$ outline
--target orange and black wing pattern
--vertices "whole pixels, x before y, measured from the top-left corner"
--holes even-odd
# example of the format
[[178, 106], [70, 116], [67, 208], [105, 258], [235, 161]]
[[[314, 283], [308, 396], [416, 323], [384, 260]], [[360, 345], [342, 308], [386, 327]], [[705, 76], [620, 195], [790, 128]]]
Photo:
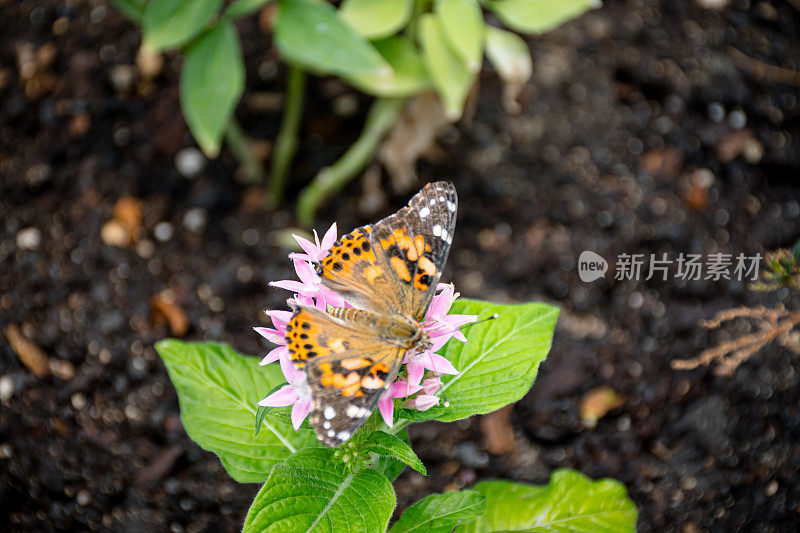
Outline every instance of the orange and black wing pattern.
[[383, 341], [371, 325], [375, 323], [371, 312], [352, 309], [339, 309], [337, 317], [315, 308], [302, 306], [297, 308], [286, 329], [287, 346], [295, 367], [305, 371], [312, 398], [310, 422], [320, 440], [328, 446], [337, 446], [348, 440], [365, 422], [388, 387], [395, 379], [406, 348]]

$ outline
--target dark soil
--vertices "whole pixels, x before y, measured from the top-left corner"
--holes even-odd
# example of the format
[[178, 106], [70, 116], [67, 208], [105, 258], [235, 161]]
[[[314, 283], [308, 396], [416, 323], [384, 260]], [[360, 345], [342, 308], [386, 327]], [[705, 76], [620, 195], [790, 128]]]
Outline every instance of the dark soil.
[[[531, 392], [512, 409], [515, 453], [490, 455], [478, 420], [413, 426], [409, 432], [430, 476], [406, 472], [395, 482], [400, 510], [424, 495], [493, 477], [543, 483], [554, 469], [566, 467], [623, 481], [639, 510], [641, 531], [796, 531], [800, 525], [800, 359], [784, 347], [771, 344], [742, 365], [732, 378], [715, 376], [709, 367], [687, 372], [670, 369], [671, 359], [692, 357], [730, 334], [705, 332], [697, 322], [738, 305], [800, 306], [789, 290], [755, 294], [738, 281], [579, 281], [576, 268], [579, 252], [592, 249], [611, 261], [620, 253], [755, 253], [792, 244], [800, 235], [800, 89], [740, 69], [735, 49], [774, 66], [800, 71], [800, 15], [795, 2], [734, 0], [722, 11], [705, 10], [696, 2], [607, 1], [605, 7], [547, 36], [531, 40], [536, 75], [522, 94], [523, 114], [508, 116], [500, 106], [500, 84], [487, 67], [474, 114], [443, 137], [437, 155], [420, 163], [422, 180], [450, 178], [458, 189], [462, 208], [447, 276], [464, 295], [502, 301], [546, 300], [563, 308], [552, 350]], [[181, 427], [176, 396], [152, 344], [170, 332], [152, 319], [150, 298], [169, 288], [189, 319], [188, 339], [223, 340], [254, 356], [266, 350], [251, 330], [265, 307], [280, 307], [285, 295], [265, 283], [291, 275], [280, 231], [294, 223], [291, 210], [270, 208], [262, 189], [240, 185], [230, 154], [208, 164], [196, 179], [182, 178], [173, 162], [178, 151], [192, 145], [176, 99], [180, 58], [170, 56], [154, 85], [126, 87], [114, 67], [133, 64], [141, 34], [103, 1], [0, 1], [0, 328], [15, 324], [50, 356], [72, 363], [75, 373], [36, 378], [4, 340], [0, 370], [6, 392], [0, 413], [0, 523], [13, 530], [237, 531], [257, 487], [230, 481], [215, 456], [193, 445]], [[290, 192], [292, 197], [319, 168], [335, 159], [358, 133], [367, 99], [353, 117], [335, 113], [334, 100], [355, 94], [336, 81], [314, 80], [309, 89], [302, 145]], [[283, 92], [283, 71], [254, 17], [240, 25], [248, 61], [248, 95]], [[123, 194], [144, 201], [144, 245], [123, 248], [103, 244], [100, 231]], [[356, 182], [319, 215], [319, 229], [336, 219], [343, 230], [381, 216], [404, 203], [410, 194], [391, 195], [377, 213], [359, 210], [362, 187]], [[598, 385], [610, 385], [626, 400], [588, 430], [578, 417], [581, 397]], [[239, 109], [240, 122], [254, 137], [274, 139], [280, 109], [256, 111], [246, 102]], [[55, 52], [31, 88], [22, 78], [18, 49], [26, 44]], [[745, 154], [735, 151], [739, 137], [747, 139]]]

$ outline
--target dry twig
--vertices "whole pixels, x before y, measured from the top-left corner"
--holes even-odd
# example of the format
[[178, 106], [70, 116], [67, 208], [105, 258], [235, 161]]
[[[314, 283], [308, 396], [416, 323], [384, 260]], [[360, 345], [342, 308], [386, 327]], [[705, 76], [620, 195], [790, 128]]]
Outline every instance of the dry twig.
[[738, 318], [755, 319], [760, 330], [755, 333], [743, 335], [733, 340], [722, 342], [716, 346], [705, 350], [697, 357], [687, 360], [674, 360], [671, 364], [673, 369], [689, 370], [717, 361], [717, 366], [714, 372], [718, 375], [732, 376], [737, 367], [762, 348], [775, 340], [795, 351], [800, 351], [800, 344], [791, 335], [791, 331], [800, 324], [800, 312], [790, 312], [781, 305], [774, 309], [768, 309], [762, 306], [753, 308], [743, 307], [722, 311], [712, 320], [700, 322], [702, 326], [708, 329], [717, 329], [725, 322]]

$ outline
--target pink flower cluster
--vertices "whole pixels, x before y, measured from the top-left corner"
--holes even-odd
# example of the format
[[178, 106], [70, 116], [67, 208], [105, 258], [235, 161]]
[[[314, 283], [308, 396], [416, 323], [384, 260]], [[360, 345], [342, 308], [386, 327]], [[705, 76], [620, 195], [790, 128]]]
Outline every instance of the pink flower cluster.
[[[390, 428], [393, 424], [394, 399], [405, 398], [404, 407], [425, 411], [439, 404], [440, 398], [435, 394], [442, 387], [441, 374], [459, 374], [450, 361], [435, 352], [445, 345], [452, 337], [466, 343], [466, 338], [458, 328], [477, 319], [475, 315], [448, 314], [451, 306], [458, 296], [452, 284], [439, 283], [422, 325], [431, 340], [431, 347], [423, 352], [406, 355], [404, 359], [405, 371], [389, 388], [377, 404], [384, 420]], [[286, 326], [292, 315], [290, 311], [280, 310], [268, 310], [267, 314], [272, 320], [273, 328], [255, 327], [255, 331], [277, 346], [268, 353], [259, 364], [264, 365], [278, 361], [288, 384], [259, 402], [259, 406], [280, 407], [292, 405], [291, 416], [293, 427], [297, 430], [311, 409], [311, 396], [304, 371], [294, 368], [286, 344]], [[323, 285], [313, 266], [325, 257], [337, 238], [337, 230], [335, 222], [320, 240], [314, 231], [315, 243], [297, 235], [293, 235], [304, 252], [290, 254], [299, 280], [270, 281], [270, 285], [292, 291], [295, 295], [287, 301], [324, 309], [328, 306], [339, 307], [351, 307], [342, 297]]]

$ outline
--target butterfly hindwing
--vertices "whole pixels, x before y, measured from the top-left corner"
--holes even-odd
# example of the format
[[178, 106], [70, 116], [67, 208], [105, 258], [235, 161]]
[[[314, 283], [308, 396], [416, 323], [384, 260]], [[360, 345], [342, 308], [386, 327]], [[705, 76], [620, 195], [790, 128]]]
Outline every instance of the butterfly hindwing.
[[396, 377], [402, 358], [406, 351], [403, 347], [383, 341], [369, 325], [376, 323], [370, 312], [353, 309], [335, 309], [338, 317], [312, 307], [300, 306], [295, 312], [287, 327], [287, 346], [295, 367], [305, 371], [312, 398], [310, 421], [320, 440], [329, 446], [337, 446], [346, 441], [364, 424], [388, 386]]

